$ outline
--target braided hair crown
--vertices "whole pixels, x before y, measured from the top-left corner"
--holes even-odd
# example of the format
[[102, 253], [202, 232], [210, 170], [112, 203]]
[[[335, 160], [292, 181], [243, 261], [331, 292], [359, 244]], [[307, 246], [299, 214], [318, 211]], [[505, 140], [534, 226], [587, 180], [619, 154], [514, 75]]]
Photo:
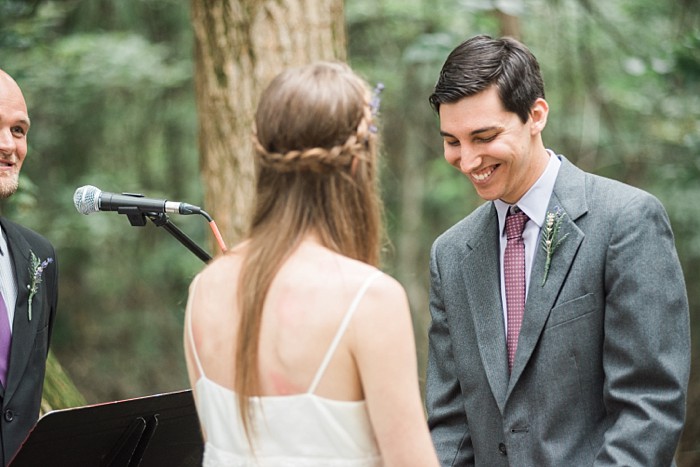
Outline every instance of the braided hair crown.
[[321, 62], [311, 66], [289, 69], [273, 80], [262, 96], [256, 116], [256, 130], [253, 134], [253, 145], [260, 167], [280, 172], [309, 172], [322, 173], [351, 167], [354, 158], [368, 161], [376, 130], [374, 124], [369, 91], [365, 83], [354, 74], [346, 64], [330, 62]]

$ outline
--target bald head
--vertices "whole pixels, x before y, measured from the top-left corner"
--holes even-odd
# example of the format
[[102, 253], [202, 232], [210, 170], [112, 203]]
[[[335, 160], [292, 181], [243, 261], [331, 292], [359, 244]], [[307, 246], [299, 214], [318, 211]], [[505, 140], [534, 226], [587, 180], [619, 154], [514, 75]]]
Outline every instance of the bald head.
[[[11, 87], [15, 88], [19, 91], [19, 86], [16, 82], [7, 72], [2, 69], [0, 69], [0, 84], [3, 88], [7, 87]], [[20, 93], [21, 95], [21, 90]]]
[[7, 198], [17, 190], [20, 170], [27, 152], [27, 135], [30, 125], [26, 103], [21, 90], [13, 78], [4, 71], [0, 69], [0, 198]]
[[8, 79], [12, 81], [14, 81], [9, 74], [7, 74], [4, 70], [0, 69], [0, 79]]
[[13, 101], [17, 106], [23, 110], [26, 115], [27, 109], [23, 94], [19, 86], [13, 78], [8, 73], [1, 69], [0, 70], [0, 98], [4, 101]]

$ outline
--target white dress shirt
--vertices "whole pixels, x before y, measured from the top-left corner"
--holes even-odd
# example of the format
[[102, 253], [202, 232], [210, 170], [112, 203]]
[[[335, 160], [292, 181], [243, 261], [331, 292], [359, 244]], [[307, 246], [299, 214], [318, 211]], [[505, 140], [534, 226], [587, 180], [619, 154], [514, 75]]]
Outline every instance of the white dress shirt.
[[[525, 248], [526, 296], [529, 290], [532, 264], [538, 247], [541, 228], [544, 223], [549, 202], [561, 163], [559, 157], [550, 150], [546, 150], [550, 156], [547, 166], [542, 174], [534, 184], [516, 204], [529, 218], [524, 228], [523, 237]], [[500, 238], [500, 279], [505, 331], [507, 336], [507, 310], [505, 290], [505, 279], [503, 266], [505, 249], [507, 242], [507, 238], [505, 230], [505, 219], [510, 205], [500, 200], [495, 200], [494, 202], [498, 215]]]
[[0, 291], [4, 300], [8, 315], [11, 330], [12, 331], [14, 314], [17, 296], [18, 295], [16, 278], [4, 231], [0, 227]]

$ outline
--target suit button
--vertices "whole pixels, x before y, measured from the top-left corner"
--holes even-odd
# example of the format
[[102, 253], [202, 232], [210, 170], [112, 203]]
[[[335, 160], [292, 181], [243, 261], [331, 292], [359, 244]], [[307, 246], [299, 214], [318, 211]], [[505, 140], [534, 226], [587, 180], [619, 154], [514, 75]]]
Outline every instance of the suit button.
[[499, 443], [499, 444], [498, 448], [500, 452], [503, 456], [507, 456], [507, 451], [506, 447], [504, 443]]
[[13, 421], [14, 417], [12, 410], [7, 409], [4, 413], [4, 417], [5, 421], [9, 422]]

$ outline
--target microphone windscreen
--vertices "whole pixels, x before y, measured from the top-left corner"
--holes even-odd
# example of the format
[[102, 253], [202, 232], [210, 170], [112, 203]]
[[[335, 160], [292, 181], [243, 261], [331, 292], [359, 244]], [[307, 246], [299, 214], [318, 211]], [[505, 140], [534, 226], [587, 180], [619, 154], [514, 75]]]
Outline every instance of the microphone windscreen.
[[77, 189], [74, 194], [73, 200], [76, 208], [81, 214], [87, 215], [99, 211], [99, 207], [98, 203], [101, 190], [91, 185], [87, 185]]

